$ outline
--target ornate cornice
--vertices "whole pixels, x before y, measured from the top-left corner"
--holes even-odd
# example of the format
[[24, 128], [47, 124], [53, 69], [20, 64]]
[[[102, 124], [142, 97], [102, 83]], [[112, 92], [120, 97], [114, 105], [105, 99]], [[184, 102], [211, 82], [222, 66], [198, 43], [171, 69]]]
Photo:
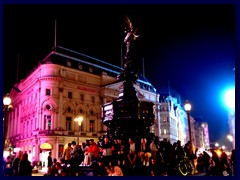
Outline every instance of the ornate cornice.
[[39, 80], [48, 80], [61, 81], [62, 80], [61, 77], [40, 77]]

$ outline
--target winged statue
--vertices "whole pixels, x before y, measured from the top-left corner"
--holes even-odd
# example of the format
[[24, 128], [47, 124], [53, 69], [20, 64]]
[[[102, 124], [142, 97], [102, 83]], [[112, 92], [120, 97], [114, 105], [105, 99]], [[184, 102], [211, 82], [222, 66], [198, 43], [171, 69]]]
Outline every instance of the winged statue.
[[138, 28], [133, 29], [135, 28], [134, 27], [132, 23], [128, 17], [126, 15], [125, 17], [125, 31], [126, 35], [124, 39], [124, 43], [125, 43], [127, 48], [126, 52], [126, 56], [128, 56], [130, 49], [130, 45], [132, 40], [135, 40], [139, 37], [141, 36], [136, 32], [138, 32]]

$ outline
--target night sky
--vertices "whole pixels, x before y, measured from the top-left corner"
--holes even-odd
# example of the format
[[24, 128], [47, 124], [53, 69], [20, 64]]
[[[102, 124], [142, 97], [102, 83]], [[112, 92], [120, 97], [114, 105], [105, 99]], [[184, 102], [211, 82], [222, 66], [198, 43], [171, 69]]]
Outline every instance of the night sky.
[[[141, 38], [139, 41], [142, 55], [145, 62], [145, 76], [152, 83], [156, 89], [169, 85], [181, 95], [183, 103], [187, 98], [192, 105], [191, 115], [194, 117], [200, 117], [209, 124], [210, 136], [210, 140], [217, 140], [228, 134], [228, 111], [224, 103], [224, 94], [229, 88], [234, 87], [235, 78], [234, 74], [235, 60], [235, 12], [234, 5], [221, 4], [209, 5], [155, 5], [136, 5], [4, 5], [4, 27], [3, 31], [4, 35], [4, 75], [3, 79], [4, 87], [4, 93], [9, 92], [11, 87], [16, 83], [17, 75], [17, 62], [19, 56], [19, 66], [18, 81], [23, 78], [51, 51], [54, 44], [54, 20], [57, 19], [57, 45], [65, 47], [111, 63], [120, 66], [121, 62], [121, 46], [124, 36], [123, 30], [124, 26], [124, 15], [128, 15], [135, 27], [139, 27], [139, 31]], [[141, 62], [137, 62], [140, 67]]]

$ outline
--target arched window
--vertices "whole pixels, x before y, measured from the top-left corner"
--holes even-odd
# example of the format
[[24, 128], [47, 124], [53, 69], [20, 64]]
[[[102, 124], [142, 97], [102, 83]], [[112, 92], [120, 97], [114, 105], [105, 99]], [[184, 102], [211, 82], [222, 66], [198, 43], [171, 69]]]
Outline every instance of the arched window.
[[93, 110], [89, 110], [91, 111], [89, 112], [91, 116], [95, 116], [93, 115], [95, 114]]
[[94, 128], [95, 122], [94, 120], [90, 120], [89, 128], [89, 132], [94, 132]]
[[44, 107], [48, 110], [52, 109], [50, 108], [52, 107], [48, 104]]

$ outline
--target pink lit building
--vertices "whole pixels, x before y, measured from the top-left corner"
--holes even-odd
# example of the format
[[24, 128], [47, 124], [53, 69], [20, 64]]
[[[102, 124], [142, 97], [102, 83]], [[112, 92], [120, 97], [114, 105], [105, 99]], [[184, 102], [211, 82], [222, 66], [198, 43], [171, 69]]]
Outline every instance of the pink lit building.
[[[116, 76], [121, 72], [121, 68], [102, 61], [62, 47], [58, 47], [56, 51], [52, 51], [45, 59], [41, 61], [38, 65], [26, 78], [21, 80], [10, 92], [13, 107], [9, 113], [8, 122], [7, 138], [8, 146], [28, 152], [31, 162], [40, 160], [46, 165], [48, 152], [52, 150], [52, 157], [58, 159], [62, 157], [63, 150], [67, 143], [74, 141], [81, 143], [87, 139], [94, 138], [96, 143], [99, 137], [106, 132], [106, 128], [102, 125], [100, 117], [101, 117], [100, 106], [105, 103], [112, 101], [118, 97], [123, 82], [117, 82]], [[159, 95], [151, 84], [143, 77], [139, 77], [135, 86], [139, 98], [153, 102], [158, 104]], [[75, 120], [80, 115], [83, 119], [80, 127]], [[152, 131], [156, 132], [156, 126], [153, 125]], [[16, 91], [17, 88], [21, 92]]]

